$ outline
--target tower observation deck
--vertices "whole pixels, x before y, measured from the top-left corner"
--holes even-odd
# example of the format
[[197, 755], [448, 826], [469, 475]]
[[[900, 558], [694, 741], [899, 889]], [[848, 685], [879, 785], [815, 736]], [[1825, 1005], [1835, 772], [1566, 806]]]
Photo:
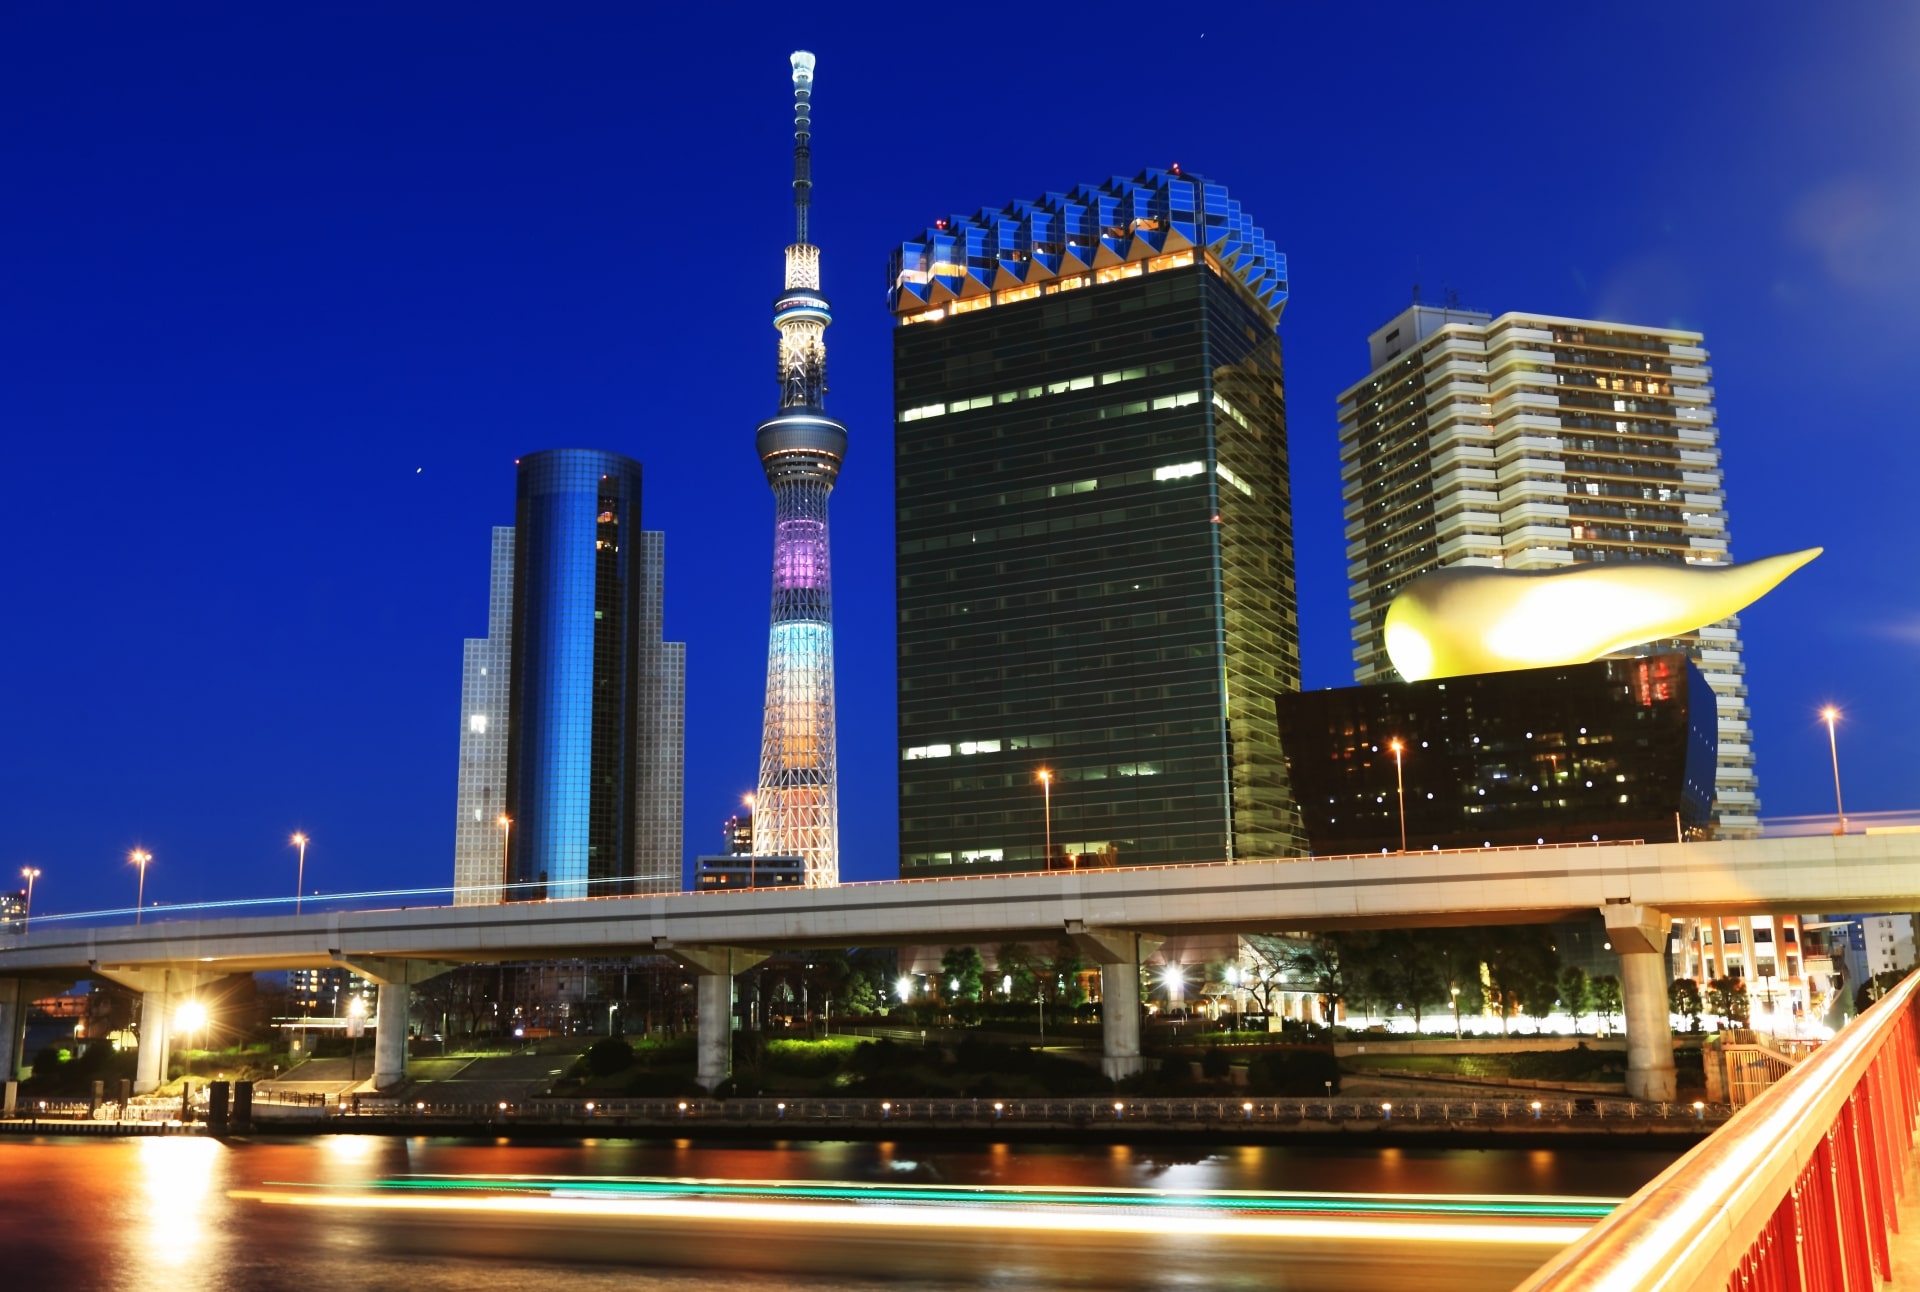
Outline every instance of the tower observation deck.
[[756, 855], [797, 855], [804, 858], [807, 887], [833, 886], [838, 882], [837, 772], [828, 504], [847, 446], [847, 430], [824, 412], [825, 374], [824, 330], [830, 321], [829, 304], [820, 290], [820, 251], [809, 242], [810, 172], [810, 99], [816, 58], [800, 50], [791, 56], [795, 119], [794, 194], [797, 239], [785, 251], [784, 290], [774, 304], [774, 324], [779, 333], [780, 411], [758, 427], [757, 450], [775, 499], [772, 599], [762, 745], [752, 846]]

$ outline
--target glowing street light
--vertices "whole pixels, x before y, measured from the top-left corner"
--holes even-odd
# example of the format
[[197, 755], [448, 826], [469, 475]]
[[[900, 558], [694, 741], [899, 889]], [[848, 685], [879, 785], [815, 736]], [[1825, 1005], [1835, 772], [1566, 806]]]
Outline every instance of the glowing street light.
[[147, 865], [153, 860], [152, 854], [137, 848], [130, 853], [129, 862], [139, 867], [139, 883], [136, 910], [136, 925], [141, 922], [144, 905], [144, 879]]
[[1842, 804], [1840, 776], [1837, 755], [1836, 723], [1840, 716], [1840, 711], [1830, 704], [1822, 709], [1821, 714], [1829, 732], [1832, 763], [1836, 798], [1837, 834], [1844, 834], [1846, 829], [1846, 821]]
[[350, 1058], [350, 1083], [357, 1083], [357, 1055], [358, 1041], [363, 1032], [367, 1011], [367, 1005], [364, 996], [355, 994], [350, 1000], [348, 1005], [349, 1025], [347, 1029], [353, 1043]]
[[909, 976], [902, 976], [897, 981], [895, 985], [896, 994], [901, 1003], [909, 1003], [912, 997], [914, 988], [914, 980]]
[[1043, 787], [1043, 816], [1045, 832], [1045, 868], [1050, 869], [1052, 864], [1051, 837], [1050, 796], [1052, 775], [1049, 769], [1043, 768], [1038, 772], [1038, 778]]
[[500, 814], [496, 823], [502, 830], [502, 901], [506, 900], [506, 891], [510, 876], [509, 847], [512, 820], [507, 814]]
[[188, 1000], [181, 1005], [177, 1011], [175, 1023], [177, 1028], [187, 1034], [189, 1042], [186, 1053], [186, 1077], [190, 1080], [192, 1076], [192, 1041], [195, 1035], [205, 1027], [208, 1018], [207, 1011], [198, 1001]]
[[1456, 1040], [1462, 1039], [1461, 1026], [1459, 1010], [1459, 1001], [1460, 989], [1454, 985], [1450, 990], [1451, 1000], [1456, 1026]]
[[304, 858], [309, 838], [302, 832], [295, 832], [291, 838], [291, 842], [299, 849], [299, 858], [296, 891], [296, 914], [300, 914], [302, 897], [304, 890]]
[[40, 869], [35, 867], [24, 867], [21, 873], [27, 884], [26, 891], [26, 904], [23, 916], [22, 931], [23, 935], [30, 930], [31, 907], [33, 894], [34, 882], [42, 873]]
[[1389, 748], [1395, 758], [1396, 768], [1396, 790], [1398, 802], [1400, 830], [1400, 850], [1403, 854], [1407, 849], [1405, 806], [1403, 776], [1403, 759], [1404, 743], [1396, 737], [1389, 741]]

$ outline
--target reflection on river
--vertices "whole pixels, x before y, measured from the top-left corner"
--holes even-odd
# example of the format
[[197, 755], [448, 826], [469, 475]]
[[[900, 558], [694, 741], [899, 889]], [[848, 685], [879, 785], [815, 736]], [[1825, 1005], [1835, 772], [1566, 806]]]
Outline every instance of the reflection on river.
[[563, 1277], [569, 1290], [621, 1287], [680, 1292], [717, 1285], [775, 1292], [865, 1288], [1370, 1288], [1415, 1281], [1428, 1290], [1509, 1288], [1591, 1220], [1590, 1203], [1540, 1203], [1549, 1197], [1622, 1198], [1665, 1167], [1672, 1153], [1640, 1150], [1211, 1147], [1184, 1152], [1163, 1147], [808, 1143], [697, 1145], [689, 1141], [592, 1141], [545, 1144], [331, 1136], [307, 1140], [0, 1140], [0, 1269], [37, 1276], [22, 1287], [507, 1289]]

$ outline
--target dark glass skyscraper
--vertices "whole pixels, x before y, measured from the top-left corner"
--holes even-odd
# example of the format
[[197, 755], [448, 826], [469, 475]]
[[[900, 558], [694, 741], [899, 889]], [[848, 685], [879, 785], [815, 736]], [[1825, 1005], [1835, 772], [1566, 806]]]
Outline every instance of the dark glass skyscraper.
[[680, 879], [680, 758], [683, 738], [684, 646], [661, 641], [662, 537], [641, 532], [641, 465], [617, 453], [561, 448], [520, 458], [516, 508], [506, 798], [511, 807], [504, 840], [512, 899], [559, 898], [676, 890]]
[[1299, 831], [1276, 732], [1275, 697], [1298, 688], [1299, 670], [1279, 313], [1286, 297], [1285, 261], [1220, 186], [1176, 172], [1155, 172], [943, 222], [903, 247], [892, 267], [895, 346], [901, 865], [905, 875], [1273, 857], [1299, 850]]

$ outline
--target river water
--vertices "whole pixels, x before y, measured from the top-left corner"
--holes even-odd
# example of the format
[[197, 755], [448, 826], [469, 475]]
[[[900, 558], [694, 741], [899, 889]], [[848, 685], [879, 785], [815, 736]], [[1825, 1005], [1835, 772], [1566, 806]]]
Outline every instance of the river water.
[[[1199, 1148], [791, 1142], [740, 1144], [616, 1140], [534, 1143], [340, 1136], [224, 1143], [202, 1138], [0, 1140], [0, 1287], [28, 1289], [443, 1289], [473, 1292], [525, 1288], [832, 1292], [901, 1287], [925, 1289], [1361, 1289], [1416, 1284], [1421, 1292], [1509, 1288], [1591, 1220], [1540, 1215], [1493, 1198], [1626, 1197], [1674, 1158], [1662, 1150], [1216, 1147]], [[1487, 1214], [1435, 1217], [1398, 1211], [1483, 1205], [1434, 1202], [1442, 1195], [1483, 1199]], [[1369, 1217], [1374, 1201], [1350, 1195], [1412, 1195]]]

